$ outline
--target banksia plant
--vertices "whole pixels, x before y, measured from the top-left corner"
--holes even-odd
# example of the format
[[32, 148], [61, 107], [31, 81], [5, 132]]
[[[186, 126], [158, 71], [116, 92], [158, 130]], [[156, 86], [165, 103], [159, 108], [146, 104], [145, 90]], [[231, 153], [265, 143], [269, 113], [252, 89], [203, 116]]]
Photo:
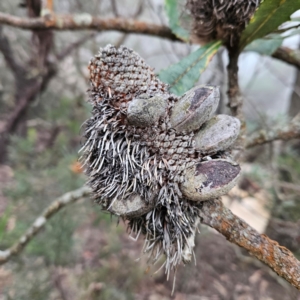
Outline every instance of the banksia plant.
[[187, 0], [187, 7], [190, 13], [192, 20], [193, 34], [194, 38], [200, 40], [200, 42], [207, 42], [213, 40], [222, 40], [227, 45], [233, 46], [238, 39], [241, 33], [244, 29], [260, 3], [260, 0]]
[[157, 78], [152, 70], [137, 53], [123, 46], [118, 49], [108, 44], [90, 62], [89, 66], [91, 87], [89, 91], [89, 101], [93, 108], [92, 115], [84, 124], [84, 144], [81, 150], [81, 160], [88, 178], [88, 184], [91, 188], [96, 201], [103, 209], [128, 221], [130, 232], [138, 237], [141, 233], [145, 238], [144, 252], [149, 254], [150, 262], [155, 263], [163, 254], [166, 258], [164, 264], [167, 274], [181, 262], [186, 263], [192, 259], [195, 234], [200, 223], [199, 216], [202, 201], [216, 198], [228, 192], [235, 184], [240, 172], [240, 166], [230, 159], [230, 149], [239, 133], [240, 123], [238, 119], [225, 115], [214, 116], [219, 100], [219, 90], [213, 86], [199, 86], [192, 89], [181, 97], [169, 93], [168, 86]]

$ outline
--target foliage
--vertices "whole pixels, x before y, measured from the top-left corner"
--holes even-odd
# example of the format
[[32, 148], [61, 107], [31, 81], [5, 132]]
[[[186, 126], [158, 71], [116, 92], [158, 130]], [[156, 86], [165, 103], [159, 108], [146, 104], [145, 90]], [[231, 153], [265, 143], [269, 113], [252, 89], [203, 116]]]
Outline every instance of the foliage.
[[173, 0], [165, 0], [165, 10], [167, 15], [169, 19], [169, 25], [172, 30], [176, 35], [178, 37], [185, 41], [189, 41], [189, 31], [183, 28], [180, 23], [182, 19], [182, 15], [181, 17], [180, 15], [183, 10], [178, 7], [181, 1]]
[[[274, 32], [277, 28], [285, 22], [290, 20], [291, 14], [300, 8], [300, 1], [288, 0], [264, 0], [250, 20], [250, 22], [243, 32], [240, 41], [240, 50], [253, 51], [263, 55], [271, 55], [281, 46], [284, 39], [298, 33], [298, 28], [287, 35], [276, 34], [268, 35]], [[212, 42], [201, 47], [196, 51], [185, 57], [177, 63], [170, 66], [166, 69], [161, 71], [159, 75], [160, 79], [171, 85], [171, 91], [177, 95], [181, 95], [194, 86], [212, 58], [216, 53], [220, 46], [219, 42]], [[178, 7], [181, 1], [171, 0], [165, 0], [166, 13], [169, 19], [169, 25], [172, 31], [180, 38], [184, 40], [188, 40], [188, 35], [186, 31], [180, 23], [182, 18], [179, 14]]]
[[292, 13], [293, 13], [300, 8], [300, 0], [264, 0], [259, 7], [254, 15], [251, 19], [250, 22], [243, 32], [240, 42], [240, 49], [244, 49], [246, 45], [250, 44], [251, 42], [255, 40], [263, 37], [277, 29], [281, 24], [289, 20]]
[[201, 74], [205, 69], [216, 52], [221, 45], [221, 42], [213, 42], [201, 47], [197, 50], [181, 60], [179, 63], [172, 65], [159, 73], [159, 78], [170, 85], [170, 90], [177, 95], [181, 95], [194, 86], [194, 85], [198, 80]]

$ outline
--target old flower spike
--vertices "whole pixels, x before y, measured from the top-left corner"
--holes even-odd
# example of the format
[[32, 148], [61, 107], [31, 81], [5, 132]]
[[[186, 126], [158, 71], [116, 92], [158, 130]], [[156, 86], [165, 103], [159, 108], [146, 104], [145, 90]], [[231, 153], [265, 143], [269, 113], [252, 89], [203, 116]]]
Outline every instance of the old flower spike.
[[137, 53], [123, 46], [118, 49], [111, 45], [106, 45], [90, 62], [89, 66], [91, 86], [89, 93], [89, 101], [93, 107], [92, 116], [84, 123], [84, 144], [81, 150], [82, 154], [81, 160], [89, 179], [88, 184], [92, 189], [96, 201], [103, 209], [128, 221], [129, 230], [138, 236], [142, 233], [145, 237], [144, 252], [149, 254], [150, 262], [155, 263], [161, 255], [166, 255], [164, 265], [167, 274], [181, 262], [188, 263], [192, 258], [195, 234], [199, 221], [198, 213], [201, 208], [201, 201], [213, 199], [226, 193], [235, 185], [240, 172], [240, 167], [230, 159], [230, 149], [239, 133], [240, 123], [238, 119], [225, 115], [214, 116], [219, 100], [219, 90], [213, 86], [199, 86], [192, 89], [180, 98], [168, 92], [168, 86], [159, 80], [151, 69]]

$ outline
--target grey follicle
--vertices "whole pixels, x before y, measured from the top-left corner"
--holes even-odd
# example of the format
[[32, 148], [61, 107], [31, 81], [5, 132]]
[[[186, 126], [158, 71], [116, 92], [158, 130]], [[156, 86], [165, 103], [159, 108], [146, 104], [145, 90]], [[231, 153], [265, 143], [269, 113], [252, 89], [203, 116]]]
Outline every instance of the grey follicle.
[[[171, 269], [175, 270], [180, 262], [188, 262], [192, 257], [195, 235], [199, 220], [198, 213], [201, 201], [214, 198], [227, 192], [235, 184], [240, 171], [239, 167], [230, 161], [227, 149], [236, 139], [239, 128], [235, 119], [225, 118], [231, 125], [230, 130], [220, 121], [216, 127], [209, 125], [218, 104], [218, 88], [211, 86], [195, 87], [180, 98], [169, 93], [168, 86], [160, 81], [137, 53], [123, 46], [117, 49], [109, 44], [91, 61], [89, 67], [90, 71], [91, 89], [89, 95], [89, 101], [93, 107], [92, 115], [85, 123], [85, 143], [81, 149], [83, 165], [89, 178], [88, 183], [94, 193], [96, 201], [106, 210], [128, 221], [131, 234], [145, 235], [144, 251], [150, 256], [150, 260], [155, 264], [163, 253], [167, 258], [163, 265], [168, 276]], [[211, 132], [217, 134], [208, 145], [203, 145], [203, 141], [207, 141]], [[227, 137], [225, 142], [222, 136]]]

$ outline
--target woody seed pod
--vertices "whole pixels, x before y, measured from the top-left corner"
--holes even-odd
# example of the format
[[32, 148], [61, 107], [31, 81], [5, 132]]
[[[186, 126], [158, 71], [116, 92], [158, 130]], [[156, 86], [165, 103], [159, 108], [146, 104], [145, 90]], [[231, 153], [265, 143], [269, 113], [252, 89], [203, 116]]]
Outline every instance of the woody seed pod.
[[234, 142], [238, 136], [240, 128], [240, 121], [236, 118], [226, 115], [217, 115], [204, 124], [202, 128], [196, 133], [194, 137], [195, 143], [195, 148], [203, 153], [207, 154], [211, 154], [219, 151], [223, 151], [229, 148]]
[[151, 98], [147, 95], [143, 95], [147, 97], [143, 99], [140, 95], [140, 97], [131, 101], [128, 107], [127, 116], [128, 122], [132, 125], [139, 127], [145, 127], [153, 125], [162, 117], [165, 115], [165, 111], [167, 107], [167, 102], [164, 98], [157, 95]]
[[230, 161], [222, 159], [215, 159], [208, 161], [199, 163], [192, 168], [188, 169], [185, 177], [185, 181], [180, 186], [182, 192], [185, 197], [191, 200], [196, 201], [203, 201], [213, 199], [225, 194], [234, 187], [239, 177], [240, 171], [240, 166]]
[[[229, 143], [218, 142], [209, 146], [211, 153], [211, 161], [203, 162], [205, 155], [194, 146], [205, 150], [205, 136], [212, 130], [202, 124], [210, 120], [218, 105], [219, 93], [216, 87], [204, 86], [194, 88], [179, 99], [168, 91], [168, 86], [160, 81], [151, 69], [137, 53], [123, 46], [117, 49], [109, 44], [92, 59], [89, 66], [91, 86], [88, 99], [93, 108], [91, 117], [85, 122], [81, 162], [88, 177], [88, 184], [91, 188], [96, 201], [106, 210], [128, 221], [130, 232], [145, 234], [145, 252], [149, 253], [154, 264], [163, 253], [166, 258], [165, 267], [167, 273], [181, 262], [191, 261], [195, 235], [199, 221], [199, 201], [217, 197], [226, 192], [235, 184], [240, 168], [229, 161], [220, 159], [230, 155], [225, 151]], [[230, 141], [236, 137], [236, 131], [230, 130], [225, 126], [217, 126], [216, 136], [228, 135]], [[198, 178], [202, 180], [201, 192], [197, 183]]]
[[219, 91], [216, 87], [212, 86], [197, 86], [186, 93], [181, 97], [172, 110], [170, 118], [171, 126], [179, 132], [184, 131], [190, 132], [199, 129], [203, 123], [207, 121], [212, 117], [216, 110], [219, 102]]

